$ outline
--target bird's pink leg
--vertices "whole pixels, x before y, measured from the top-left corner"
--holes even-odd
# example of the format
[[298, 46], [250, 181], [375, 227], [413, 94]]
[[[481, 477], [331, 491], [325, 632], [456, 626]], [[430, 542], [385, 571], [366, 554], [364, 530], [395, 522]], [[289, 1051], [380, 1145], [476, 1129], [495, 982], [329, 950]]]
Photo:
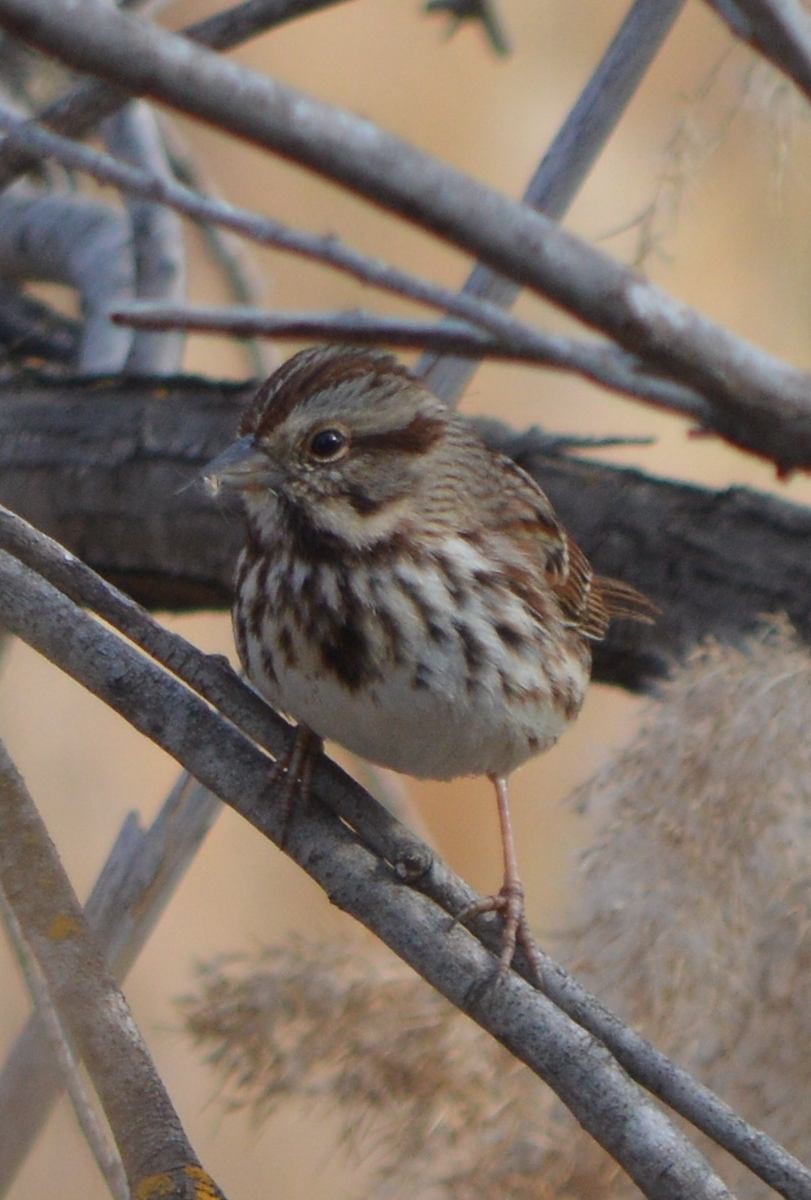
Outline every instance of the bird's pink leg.
[[525, 952], [535, 975], [540, 977], [539, 957], [525, 918], [524, 891], [519, 872], [508, 799], [508, 788], [506, 776], [489, 775], [496, 792], [503, 856], [503, 884], [498, 894], [483, 898], [467, 908], [456, 920], [465, 922], [482, 913], [496, 911], [502, 914], [503, 928], [499, 967], [500, 972], [509, 971], [518, 942]]

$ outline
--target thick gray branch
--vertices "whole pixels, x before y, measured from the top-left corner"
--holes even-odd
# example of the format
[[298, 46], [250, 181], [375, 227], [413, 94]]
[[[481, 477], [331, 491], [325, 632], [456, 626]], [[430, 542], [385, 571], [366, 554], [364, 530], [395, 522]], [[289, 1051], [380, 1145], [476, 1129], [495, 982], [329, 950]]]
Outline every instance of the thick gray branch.
[[[0, 517], [0, 545], [77, 603], [95, 613], [217, 709], [221, 715], [276, 757], [289, 747], [290, 727], [251, 690], [242, 684], [219, 657], [209, 657], [159, 625], [149, 615], [59, 546], [7, 511]], [[792, 1200], [811, 1200], [811, 1174], [766, 1136], [748, 1125], [724, 1104], [615, 1017], [548, 956], [542, 954], [543, 991], [582, 1026], [598, 1036], [630, 1074]], [[452, 916], [467, 908], [475, 898], [468, 887], [445, 867], [395, 816], [370, 798], [331, 761], [321, 754], [315, 766], [313, 782], [316, 792], [347, 827], [355, 831], [363, 845]], [[475, 932], [490, 949], [500, 948], [500, 936], [490, 915], [477, 919]], [[527, 978], [525, 964], [514, 964]]]
[[794, 81], [807, 98], [811, 98], [811, 18], [805, 5], [799, 0], [707, 0], [736, 36], [747, 42], [778, 69]]
[[[197, 377], [170, 381], [99, 383], [90, 392], [85, 381], [47, 381], [28, 376], [0, 388], [0, 500], [58, 539], [152, 608], [226, 607], [230, 603], [232, 568], [243, 535], [240, 514], [226, 515], [194, 481], [198, 470], [230, 441], [253, 386], [213, 384]], [[762, 612], [786, 611], [806, 638], [811, 640], [811, 562], [807, 553], [811, 529], [809, 510], [741, 489], [716, 492], [543, 452], [544, 440], [487, 421], [480, 427], [491, 444], [514, 455], [538, 480], [601, 573], [617, 575], [639, 585], [663, 610], [655, 626], [618, 625], [597, 656], [597, 677], [638, 687], [668, 669], [669, 663], [709, 633], [730, 641], [755, 627]]]
[[463, 248], [496, 271], [541, 294], [644, 358], [649, 366], [701, 391], [713, 408], [713, 428], [741, 444], [741, 426], [749, 448], [775, 461], [782, 470], [811, 466], [811, 378], [740, 339], [563, 230], [547, 218], [503, 196], [363, 120], [229, 62], [182, 39], [109, 9], [101, 0], [0, 0], [0, 25], [78, 69], [94, 72], [137, 92], [147, 94], [305, 166]]
[[[157, 818], [147, 830], [142, 830], [134, 813], [127, 817], [85, 907], [85, 916], [107, 965], [120, 982], [138, 955], [198, 847], [222, 806], [218, 800], [184, 774], [167, 798]], [[5, 1194], [44, 1125], [61, 1090], [61, 1081], [38, 1017], [32, 1016], [18, 1037], [0, 1073], [0, 1124], [7, 1134], [0, 1139], [0, 1196]]]
[[[273, 27], [322, 8], [330, 7], [346, 0], [244, 0], [232, 7], [186, 28], [183, 33], [192, 40], [215, 49], [227, 50]], [[81, 137], [91, 131], [106, 117], [114, 113], [129, 100], [129, 94], [119, 88], [93, 80], [84, 80], [37, 115], [49, 127], [67, 135]], [[24, 150], [7, 146], [0, 148], [0, 189], [5, 188], [17, 178], [37, 165], [37, 159]]]
[[[62, 1021], [78, 1045], [115, 1136], [132, 1194], [139, 1193], [150, 1177], [160, 1172], [193, 1178], [196, 1172], [203, 1174], [123, 998], [101, 962], [68, 879], [28, 792], [4, 748], [0, 748], [0, 885], [46, 981]], [[185, 1193], [182, 1186], [173, 1187], [166, 1194], [180, 1199]]]
[[128, 224], [116, 211], [83, 197], [15, 190], [0, 197], [0, 277], [10, 281], [45, 280], [67, 283], [79, 293], [83, 315], [78, 369], [85, 372], [116, 373], [123, 370], [133, 338], [131, 331], [109, 324], [108, 310], [132, 299], [136, 292]]
[[[513, 973], [495, 983], [492, 958], [475, 938], [458, 926], [448, 927], [447, 916], [427, 899], [404, 885], [333, 816], [314, 804], [296, 813], [285, 848], [338, 905], [368, 926], [430, 982], [544, 1078], [594, 1136], [616, 1159], [651, 1200], [680, 1200], [684, 1196], [721, 1200], [730, 1194], [690, 1144], [619, 1068], [607, 1050]], [[251, 742], [217, 716], [204, 703], [4, 551], [0, 555], [0, 612], [7, 627], [73, 675], [179, 760], [205, 784], [277, 842], [281, 833], [268, 786], [268, 760]]]

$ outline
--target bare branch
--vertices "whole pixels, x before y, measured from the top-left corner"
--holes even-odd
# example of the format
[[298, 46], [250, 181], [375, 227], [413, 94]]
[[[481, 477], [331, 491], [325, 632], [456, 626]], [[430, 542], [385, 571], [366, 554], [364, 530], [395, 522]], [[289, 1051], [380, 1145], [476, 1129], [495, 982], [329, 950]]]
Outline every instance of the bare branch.
[[[44, 1034], [55, 1076], [61, 1083], [68, 1095], [79, 1127], [99, 1170], [114, 1200], [131, 1200], [122, 1161], [109, 1134], [98, 1118], [92, 1100], [81, 1076], [80, 1067], [41, 975], [29, 952], [16, 918], [0, 890], [0, 908], [9, 939], [12, 944], [34, 1008], [32, 1020]], [[4, 1141], [15, 1139], [17, 1134], [16, 1105], [4, 1114]]]
[[[161, 629], [144, 614], [134, 617], [129, 603], [64, 552], [8, 514], [3, 521], [4, 540], [22, 560], [28, 561], [139, 644], [202, 695], [225, 697], [221, 708], [235, 723], [210, 729], [215, 713], [193, 707], [191, 694], [106, 633], [103, 649], [96, 641], [101, 635], [88, 616], [74, 632], [77, 642], [68, 642], [50, 627], [46, 608], [31, 609], [31, 619], [19, 618], [27, 641], [32, 639], [32, 621], [39, 628], [34, 644], [178, 758], [184, 758], [177, 747], [191, 739], [187, 766], [269, 836], [279, 835], [272, 804], [267, 803], [268, 772], [255, 746], [238, 733], [239, 690], [246, 695], [241, 707], [255, 741], [276, 751], [281, 720], [217, 661], [206, 657], [182, 639]], [[765, 1135], [749, 1127], [725, 1105], [607, 1011], [547, 956], [543, 956], [544, 987], [558, 1005], [608, 1045], [625, 1069], [792, 1200], [811, 1198], [811, 1175]], [[382, 863], [392, 864], [396, 878], [409, 881], [452, 915], [468, 906], [474, 894], [415, 837], [322, 755], [314, 779], [317, 794], [341, 819], [340, 832], [353, 828]], [[387, 939], [375, 924], [377, 897], [348, 883], [353, 913]], [[327, 865], [317, 850], [314, 861], [296, 851], [294, 837], [285, 847], [314, 877], [334, 880], [340, 864]], [[410, 951], [397, 950], [432, 982], [434, 978], [408, 955], [419, 954], [422, 943], [401, 930]], [[475, 926], [486, 945], [499, 946], [498, 932], [486, 917]], [[164, 708], [153, 708], [152, 686], [165, 693], [175, 723], [165, 725]], [[75, 610], [62, 598], [58, 602], [67, 620]], [[382, 872], [372, 870], [369, 878], [383, 884]], [[257, 770], [248, 778], [240, 773], [239, 764], [247, 771]], [[20, 612], [25, 614], [25, 597], [19, 598]], [[205, 772], [217, 772], [214, 786]], [[441, 938], [444, 926], [431, 924]], [[447, 950], [439, 958], [446, 966]], [[44, 581], [31, 586], [48, 588]]]
[[646, 398], [652, 404], [699, 420], [711, 412], [700, 395], [639, 370], [638, 360], [607, 344], [574, 339], [561, 335], [533, 332], [530, 344], [515, 345], [455, 321], [432, 323], [401, 320], [359, 311], [324, 313], [275, 313], [233, 306], [225, 309], [135, 303], [116, 309], [113, 320], [136, 329], [168, 330], [180, 328], [191, 331], [215, 332], [242, 337], [284, 337], [305, 340], [324, 338], [337, 341], [380, 344], [404, 348], [432, 347], [434, 351], [478, 360], [483, 358], [540, 364], [570, 371], [628, 395]]
[[[649, 1198], [670, 1200], [686, 1195], [721, 1200], [730, 1194], [688, 1142], [616, 1065], [610, 1054], [550, 1002], [513, 973], [494, 983], [492, 957], [464, 928], [449, 926], [442, 910], [408, 886], [358, 842], [346, 826], [314, 804], [296, 812], [284, 848], [325, 889], [332, 902], [362, 921], [431, 983], [544, 1078], [594, 1137], [615, 1157]], [[10, 629], [73, 675], [184, 764], [204, 783], [278, 843], [281, 831], [268, 786], [267, 760], [247, 739], [176, 682], [4, 551], [0, 556], [0, 613]]]
[[[231, 8], [188, 27], [184, 32], [189, 38], [213, 49], [227, 50], [258, 34], [294, 18], [345, 0], [243, 0]], [[64, 96], [48, 106], [39, 116], [44, 123], [63, 134], [80, 137], [92, 130], [105, 118], [127, 103], [130, 97], [125, 90], [89, 79], [77, 85]], [[5, 188], [21, 175], [37, 165], [37, 159], [17, 147], [0, 147], [0, 189]]]
[[[647, 69], [684, 5], [684, 0], [635, 0], [600, 62], [563, 123], [527, 187], [522, 201], [557, 221], [563, 216], [623, 114]], [[458, 400], [475, 368], [471, 360], [457, 360], [443, 353], [441, 361], [435, 352], [421, 356], [417, 369], [433, 392], [450, 403]], [[478, 263], [465, 282], [463, 290], [468, 294], [482, 297], [505, 308], [511, 307], [520, 289], [516, 282], [498, 275]]]
[[425, 281], [407, 272], [372, 259], [343, 245], [333, 236], [318, 236], [293, 230], [279, 222], [197, 193], [163, 178], [154, 176], [47, 131], [31, 122], [23, 122], [9, 109], [0, 104], [0, 129], [6, 129], [10, 140], [25, 145], [41, 155], [52, 155], [71, 168], [89, 173], [100, 181], [164, 203], [197, 220], [210, 220], [256, 241], [324, 263], [365, 282], [435, 308], [446, 310], [496, 333], [511, 345], [542, 349], [550, 343], [531, 328], [506, 314], [498, 307]]
[[733, 335], [535, 212], [426, 155], [365, 121], [222, 59], [186, 41], [107, 8], [101, 0], [0, 0], [0, 25], [78, 68], [92, 71], [161, 100], [308, 167], [467, 250], [488, 265], [542, 295], [613, 338], [656, 370], [701, 391], [712, 406], [714, 431], [777, 464], [781, 472], [811, 466], [811, 381], [808, 376]]
[[[124, 202], [132, 230], [131, 245], [135, 260], [136, 294], [139, 299], [182, 303], [185, 296], [185, 258], [182, 229], [179, 218], [171, 209], [159, 203], [135, 197], [125, 191]], [[105, 143], [113, 154], [159, 178], [170, 179], [172, 174], [154, 113], [143, 101], [133, 101], [108, 120], [104, 128]], [[143, 333], [135, 336], [126, 365], [126, 371], [136, 374], [172, 374], [178, 370], [183, 356], [184, 339], [182, 335], [158, 337]]]
[[83, 197], [17, 191], [0, 197], [0, 275], [8, 280], [44, 279], [67, 283], [78, 291], [85, 320], [82, 326], [78, 369], [90, 373], [108, 374], [122, 371], [132, 340], [132, 332], [112, 326], [108, 319], [108, 308], [134, 298], [134, 276], [127, 224], [118, 213]]
[[[219, 800], [183, 773], [149, 829], [142, 831], [132, 813], [126, 820], [88, 900], [84, 913], [100, 951], [117, 979], [123, 980], [137, 957], [221, 807]], [[0, 1141], [0, 1196], [5, 1194], [47, 1118], [62, 1086], [40, 1022], [33, 1016], [20, 1033], [0, 1074], [0, 1124], [7, 1134]]]
[[26, 940], [45, 978], [62, 1020], [78, 1045], [116, 1139], [132, 1194], [138, 1192], [154, 1174], [164, 1171], [172, 1182], [172, 1193], [180, 1199], [191, 1178], [207, 1182], [214, 1195], [222, 1195], [200, 1167], [137, 1030], [124, 999], [103, 966], [84, 922], [83, 914], [35, 806], [4, 748], [0, 745], [0, 883]]

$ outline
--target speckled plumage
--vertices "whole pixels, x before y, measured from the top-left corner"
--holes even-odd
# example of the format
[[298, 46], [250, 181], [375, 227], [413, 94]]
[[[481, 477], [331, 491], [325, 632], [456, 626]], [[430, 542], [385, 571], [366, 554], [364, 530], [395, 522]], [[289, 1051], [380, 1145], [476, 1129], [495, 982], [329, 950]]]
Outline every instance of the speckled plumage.
[[550, 747], [581, 708], [590, 670], [590, 641], [603, 635], [612, 615], [647, 618], [646, 603], [627, 585], [595, 578], [583, 554], [565, 533], [541, 488], [512, 461], [490, 451], [469, 427], [386, 353], [342, 348], [318, 348], [295, 355], [261, 387], [240, 428], [241, 442], [233, 462], [211, 471], [223, 484], [242, 490], [249, 532], [237, 573], [234, 622], [238, 650], [248, 676], [269, 701], [317, 733], [376, 763], [416, 776], [444, 779], [485, 773], [502, 779], [531, 756]]

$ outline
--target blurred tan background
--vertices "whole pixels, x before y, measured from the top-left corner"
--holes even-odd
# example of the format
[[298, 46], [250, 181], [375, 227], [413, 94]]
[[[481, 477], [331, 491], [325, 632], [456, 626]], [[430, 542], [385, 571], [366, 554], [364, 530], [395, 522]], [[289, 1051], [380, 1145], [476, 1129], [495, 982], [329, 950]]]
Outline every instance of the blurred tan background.
[[[789, 88], [732, 43], [704, 5], [693, 1], [685, 11], [568, 218], [568, 227], [626, 261], [634, 259], [640, 228], [630, 226], [659, 193], [661, 243], [645, 267], [669, 291], [775, 353], [806, 366], [809, 312], [809, 123]], [[627, 8], [626, 0], [500, 0], [515, 48], [511, 59], [496, 59], [474, 26], [445, 41], [442, 20], [422, 17], [418, 0], [354, 0], [254, 42], [236, 56], [239, 61], [365, 116], [512, 195], [519, 193]], [[215, 1081], [179, 1036], [172, 1000], [190, 987], [194, 960], [283, 938], [289, 930], [346, 937], [349, 925], [294, 866], [225, 810], [128, 982], [127, 994], [194, 1144], [208, 1169], [232, 1198], [267, 1194], [352, 1196], [363, 1194], [364, 1165], [345, 1166], [320, 1116], [318, 1137], [303, 1113], [282, 1114], [259, 1132], [218, 1105]], [[176, 765], [102, 705], [23, 647], [13, 646], [5, 664], [0, 707], [1, 731], [42, 810], [80, 896], [85, 896], [128, 809], [150, 821], [176, 774]], [[772, 470], [709, 439], [688, 439], [685, 423], [552, 373], [493, 365], [477, 372], [464, 403], [465, 411], [497, 414], [520, 426], [535, 422], [556, 431], [651, 435], [656, 445], [615, 451], [614, 460], [709, 485], [748, 484], [799, 502], [811, 501], [811, 486], [802, 478], [778, 485]], [[515, 821], [531, 916], [539, 933], [553, 931], [564, 919], [570, 863], [589, 830], [564, 804], [565, 795], [632, 735], [640, 701], [595, 686], [578, 725], [555, 750], [517, 775], [513, 789]], [[461, 256], [306, 174], [184, 120], [183, 132], [227, 198], [319, 232], [335, 232], [351, 244], [456, 286], [468, 269]], [[489, 785], [479, 780], [439, 786], [408, 784], [439, 851], [479, 889], [493, 889], [501, 875], [496, 819]], [[12, 1200], [30, 1200], [58, 1187], [63, 1200], [106, 1194], [63, 1104], [13, 1189]], [[284, 308], [365, 307], [404, 313], [406, 306], [279, 253], [253, 250], [272, 303]], [[244, 374], [242, 354], [221, 340], [190, 340], [187, 369], [223, 377]], [[13, 960], [3, 948], [0, 1029], [8, 1045], [28, 1010]], [[165, 620], [204, 649], [234, 655], [226, 615]], [[191, 297], [201, 303], [225, 299], [216, 276], [192, 234]], [[174, 28], [216, 10], [217, 4], [188, 0], [167, 7], [162, 19]], [[562, 329], [567, 321], [539, 301], [524, 299], [522, 316]], [[358, 954], [384, 953], [358, 934]], [[668, 220], [682, 191], [677, 223]]]

